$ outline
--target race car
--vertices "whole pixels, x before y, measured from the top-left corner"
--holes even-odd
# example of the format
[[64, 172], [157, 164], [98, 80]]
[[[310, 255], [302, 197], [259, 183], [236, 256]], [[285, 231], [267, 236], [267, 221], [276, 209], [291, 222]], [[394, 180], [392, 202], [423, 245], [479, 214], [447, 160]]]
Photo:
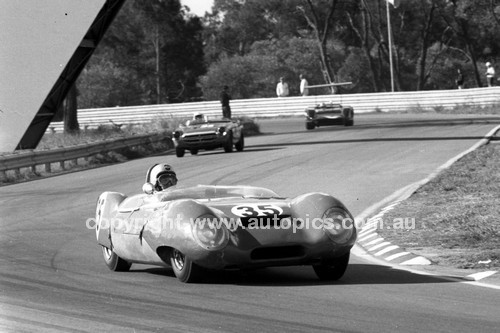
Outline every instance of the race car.
[[311, 265], [319, 278], [323, 280], [336, 280], [342, 277], [348, 266], [350, 251], [356, 240], [356, 231], [351, 214], [339, 200], [325, 193], [310, 193], [291, 198], [281, 197], [270, 189], [248, 186], [227, 186], [201, 185], [189, 187], [170, 187], [164, 190], [155, 192], [153, 184], [147, 182], [143, 187], [143, 193], [128, 197], [118, 192], [105, 192], [100, 195], [96, 208], [95, 227], [97, 242], [101, 247], [105, 263], [112, 271], [128, 271], [132, 264], [145, 264], [171, 267], [176, 277], [186, 283], [200, 281], [206, 269], [216, 270], [256, 268], [279, 266]]
[[305, 110], [306, 116], [306, 129], [311, 130], [317, 127], [323, 126], [336, 125], [353, 126], [354, 122], [354, 109], [350, 106], [344, 106], [340, 104], [334, 103], [322, 103], [313, 107], [309, 107]]
[[225, 152], [232, 152], [234, 146], [238, 152], [244, 150], [244, 140], [243, 127], [239, 121], [226, 118], [212, 119], [208, 120], [203, 114], [196, 114], [192, 120], [189, 120], [173, 132], [173, 139], [177, 157], [184, 157], [186, 149], [190, 151], [192, 155], [197, 155], [199, 150], [212, 150], [218, 148], [224, 148]]

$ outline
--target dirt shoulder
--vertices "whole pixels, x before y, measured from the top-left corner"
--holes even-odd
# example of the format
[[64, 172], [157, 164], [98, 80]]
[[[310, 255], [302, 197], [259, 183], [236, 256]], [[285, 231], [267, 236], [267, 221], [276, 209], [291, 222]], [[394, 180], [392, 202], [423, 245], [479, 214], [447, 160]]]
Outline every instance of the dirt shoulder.
[[[409, 251], [427, 258], [436, 264], [457, 268], [484, 269], [500, 269], [500, 140], [498, 132], [495, 140], [466, 155], [425, 185], [418, 189], [412, 196], [400, 203], [383, 216], [384, 227], [376, 230], [383, 238]], [[401, 218], [410, 220], [409, 228], [402, 228], [396, 224]]]

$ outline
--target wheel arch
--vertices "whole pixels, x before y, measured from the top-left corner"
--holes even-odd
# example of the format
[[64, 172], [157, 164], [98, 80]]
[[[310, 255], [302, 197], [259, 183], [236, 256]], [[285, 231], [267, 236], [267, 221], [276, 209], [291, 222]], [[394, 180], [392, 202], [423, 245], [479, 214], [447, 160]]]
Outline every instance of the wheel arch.
[[99, 196], [96, 207], [95, 226], [97, 242], [101, 245], [106, 247], [112, 250], [111, 231], [111, 227], [110, 229], [112, 218], [116, 215], [119, 205], [128, 197], [123, 194], [116, 192], [104, 192]]

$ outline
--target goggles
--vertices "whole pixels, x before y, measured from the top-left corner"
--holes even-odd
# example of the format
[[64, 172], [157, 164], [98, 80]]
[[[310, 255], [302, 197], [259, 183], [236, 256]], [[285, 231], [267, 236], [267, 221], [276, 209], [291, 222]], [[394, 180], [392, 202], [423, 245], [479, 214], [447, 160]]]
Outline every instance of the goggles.
[[160, 175], [157, 180], [161, 187], [164, 188], [171, 186], [176, 185], [177, 181], [175, 174], [167, 173]]

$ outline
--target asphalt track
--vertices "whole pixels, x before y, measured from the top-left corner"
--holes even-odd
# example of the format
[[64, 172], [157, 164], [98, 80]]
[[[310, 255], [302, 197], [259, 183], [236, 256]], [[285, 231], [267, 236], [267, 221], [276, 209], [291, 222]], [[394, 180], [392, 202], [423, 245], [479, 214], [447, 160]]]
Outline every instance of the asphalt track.
[[110, 331], [129, 332], [151, 331], [172, 332], [275, 332], [498, 332], [500, 325], [500, 292], [436, 277], [419, 275], [376, 264], [355, 255], [343, 279], [335, 283], [320, 283], [310, 267], [273, 268], [248, 272], [210, 273], [202, 284], [182, 284], [175, 279], [170, 269], [135, 264], [129, 273], [113, 273], [105, 267], [93, 230], [86, 229], [85, 220], [94, 216], [96, 196], [107, 189], [132, 194], [140, 191], [148, 167], [157, 161], [166, 161], [176, 168], [181, 183], [188, 184], [247, 184], [272, 188], [279, 193], [290, 197], [310, 191], [328, 192], [340, 198], [355, 215], [404, 186], [424, 178], [449, 159], [470, 147], [500, 122], [498, 116], [360, 115], [353, 128], [327, 127], [306, 132], [302, 118], [261, 121], [261, 130], [268, 135], [247, 138], [245, 152], [226, 154], [219, 150], [179, 159], [172, 155], [164, 155], [8, 186], [0, 187], [0, 332], [68, 332]]

